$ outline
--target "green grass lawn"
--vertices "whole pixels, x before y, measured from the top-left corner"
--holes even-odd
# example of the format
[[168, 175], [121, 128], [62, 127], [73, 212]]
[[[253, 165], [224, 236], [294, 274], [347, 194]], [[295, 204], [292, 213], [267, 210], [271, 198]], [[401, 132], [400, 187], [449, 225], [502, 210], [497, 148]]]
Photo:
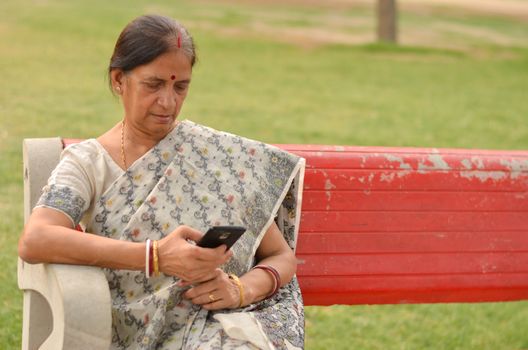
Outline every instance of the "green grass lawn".
[[[109, 93], [105, 73], [112, 48], [120, 29], [135, 16], [148, 12], [172, 15], [188, 25], [198, 44], [200, 60], [195, 70], [191, 91], [181, 117], [272, 143], [296, 143], [518, 149], [528, 149], [528, 24], [524, 21], [489, 15], [477, 15], [440, 8], [429, 11], [406, 11], [401, 14], [401, 46], [370, 44], [374, 25], [372, 9], [363, 6], [346, 8], [320, 5], [264, 4], [257, 2], [157, 1], [155, 5], [146, 1], [129, 1], [3, 0], [0, 4], [0, 221], [0, 301], [0, 349], [19, 349], [22, 297], [16, 286], [16, 243], [22, 227], [22, 177], [21, 142], [23, 138], [57, 136], [86, 138], [99, 135], [122, 118], [119, 102]], [[482, 304], [307, 307], [307, 349], [528, 349], [528, 335], [525, 328], [528, 317], [528, 302]]]

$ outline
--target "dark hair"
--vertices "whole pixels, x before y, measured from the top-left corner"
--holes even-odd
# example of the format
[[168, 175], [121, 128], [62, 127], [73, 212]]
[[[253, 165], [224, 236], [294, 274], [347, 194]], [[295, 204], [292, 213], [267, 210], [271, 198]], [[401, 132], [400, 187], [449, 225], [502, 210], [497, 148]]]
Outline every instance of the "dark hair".
[[126, 26], [121, 33], [115, 45], [114, 51], [110, 60], [108, 71], [109, 77], [112, 69], [121, 69], [126, 73], [141, 65], [149, 63], [161, 55], [175, 48], [182, 51], [189, 59], [192, 68], [197, 60], [195, 49], [194, 41], [186, 29], [174, 19], [158, 15], [144, 15], [135, 19]]

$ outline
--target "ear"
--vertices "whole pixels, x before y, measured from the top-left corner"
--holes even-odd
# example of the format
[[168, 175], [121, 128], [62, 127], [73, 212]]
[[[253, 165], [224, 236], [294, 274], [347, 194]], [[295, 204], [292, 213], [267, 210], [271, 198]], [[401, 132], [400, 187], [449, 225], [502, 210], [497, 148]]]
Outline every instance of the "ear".
[[110, 75], [112, 88], [118, 95], [122, 94], [124, 86], [124, 72], [120, 69], [115, 69], [111, 70]]

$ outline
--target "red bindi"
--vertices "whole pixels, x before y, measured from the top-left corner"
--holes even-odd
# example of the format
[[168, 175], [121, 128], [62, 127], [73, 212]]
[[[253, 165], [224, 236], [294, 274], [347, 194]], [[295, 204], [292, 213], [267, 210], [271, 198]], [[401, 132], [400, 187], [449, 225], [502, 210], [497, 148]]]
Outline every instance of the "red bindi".
[[171, 75], [170, 79], [171, 77], [171, 80], [175, 80], [176, 78], [176, 76], [175, 75]]

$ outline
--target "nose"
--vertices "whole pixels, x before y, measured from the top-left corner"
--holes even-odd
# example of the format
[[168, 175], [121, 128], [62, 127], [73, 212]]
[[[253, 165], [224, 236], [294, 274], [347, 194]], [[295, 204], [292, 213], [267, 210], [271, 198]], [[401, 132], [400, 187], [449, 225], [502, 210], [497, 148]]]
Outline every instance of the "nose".
[[170, 89], [162, 89], [159, 96], [158, 95], [157, 103], [167, 111], [170, 112], [174, 111], [175, 108], [177, 104], [177, 95], [173, 89], [169, 88]]

